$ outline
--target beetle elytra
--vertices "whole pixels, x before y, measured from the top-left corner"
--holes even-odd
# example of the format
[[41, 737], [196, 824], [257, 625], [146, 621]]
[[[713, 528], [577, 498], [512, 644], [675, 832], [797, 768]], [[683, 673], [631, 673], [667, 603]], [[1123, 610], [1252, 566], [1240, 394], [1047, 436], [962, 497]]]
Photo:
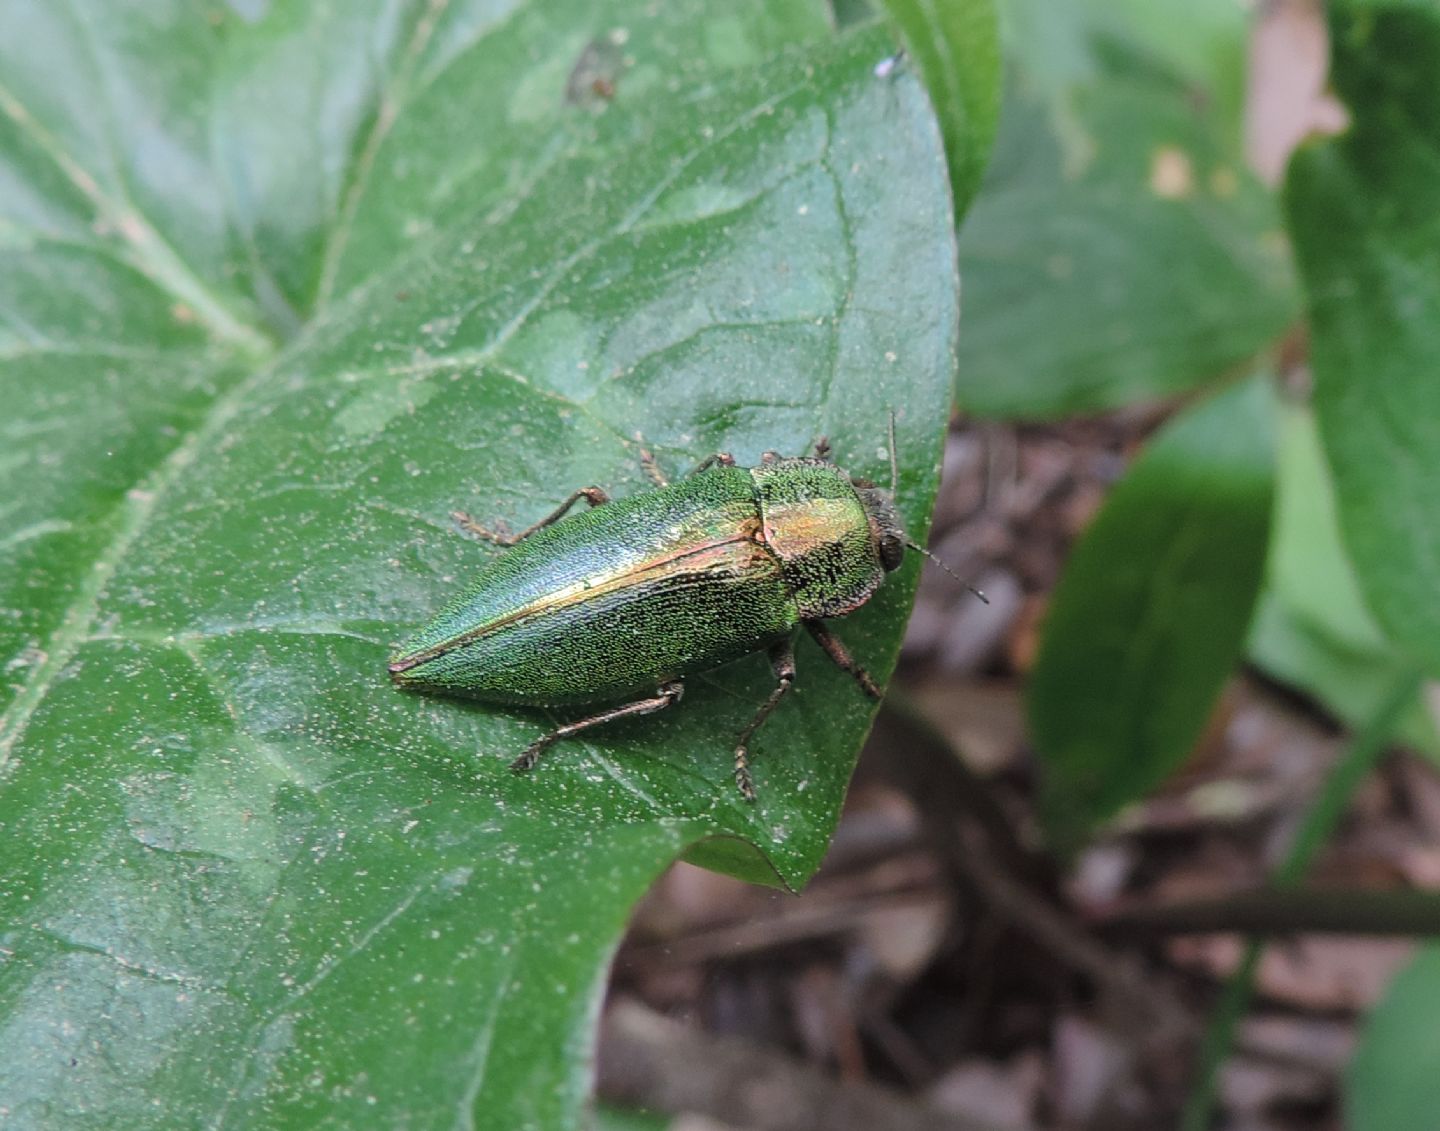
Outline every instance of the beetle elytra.
[[[890, 491], [851, 477], [830, 460], [827, 441], [817, 442], [814, 455], [788, 458], [767, 451], [756, 467], [739, 467], [728, 453], [712, 455], [681, 481], [669, 484], [647, 452], [640, 458], [658, 489], [613, 501], [597, 486], [577, 490], [549, 515], [514, 536], [487, 529], [458, 511], [454, 516], [464, 530], [510, 549], [481, 568], [469, 588], [406, 641], [389, 661], [390, 675], [402, 687], [513, 705], [556, 707], [613, 704], [541, 736], [511, 764], [514, 771], [530, 770], [550, 745], [605, 722], [658, 712], [682, 699], [685, 676], [715, 668], [752, 652], [767, 651], [777, 684], [741, 733], [734, 751], [734, 780], [747, 801], [756, 798], [748, 757], [752, 737], [795, 684], [794, 637], [802, 625], [839, 667], [851, 674], [865, 695], [878, 700], [881, 691], [824, 623], [863, 606], [911, 545], [894, 508], [894, 446], [892, 421]], [[590, 510], [567, 514], [582, 499]]]

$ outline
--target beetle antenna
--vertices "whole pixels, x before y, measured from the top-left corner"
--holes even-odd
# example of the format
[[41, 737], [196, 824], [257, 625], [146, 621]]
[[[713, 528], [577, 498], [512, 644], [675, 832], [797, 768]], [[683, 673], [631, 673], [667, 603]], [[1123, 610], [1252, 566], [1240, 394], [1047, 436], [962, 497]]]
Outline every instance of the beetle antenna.
[[892, 408], [889, 412], [888, 427], [888, 442], [891, 474], [890, 495], [894, 499], [898, 486], [898, 465], [896, 451], [895, 428], [895, 415]]
[[963, 579], [946, 563], [923, 546], [907, 539], [906, 544], [909, 548], [917, 551], [942, 568], [985, 604], [991, 604], [987, 596], [980, 590]]

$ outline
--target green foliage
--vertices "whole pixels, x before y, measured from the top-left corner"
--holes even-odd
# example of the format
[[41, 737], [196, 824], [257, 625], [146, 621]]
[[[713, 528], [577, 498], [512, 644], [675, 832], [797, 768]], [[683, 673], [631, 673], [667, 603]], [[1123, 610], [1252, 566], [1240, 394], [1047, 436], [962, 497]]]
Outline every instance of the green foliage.
[[1119, 483], [1073, 553], [1047, 615], [1043, 645], [1028, 689], [1028, 712], [1036, 749], [1046, 761], [1051, 827], [1066, 842], [1159, 782], [1188, 754], [1221, 685], [1239, 657], [1265, 558], [1272, 487], [1271, 395], [1264, 380], [1252, 379], [1180, 414], [1155, 437]]
[[[1433, 3], [1395, 4], [1337, 4], [1331, 18], [1334, 86], [1350, 112], [1351, 124], [1342, 136], [1301, 149], [1290, 166], [1285, 200], [1309, 304], [1318, 428], [1333, 479], [1335, 515], [1361, 594], [1391, 644], [1390, 667], [1402, 651], [1417, 659], [1432, 678], [1440, 673], [1440, 617], [1435, 600], [1440, 533], [1434, 518], [1440, 503], [1440, 273], [1440, 115], [1440, 95], [1432, 80], [1440, 60], [1440, 11]], [[1346, 1123], [1361, 1131], [1418, 1131], [1437, 1127], [1436, 1018], [1440, 1013], [1440, 954], [1426, 949], [1394, 982], [1368, 1022], [1347, 1078]], [[1433, 750], [1433, 705], [1426, 723]]]
[[[1149, 398], [1224, 378], [1237, 364], [1263, 368], [1298, 309], [1274, 197], [1244, 172], [1238, 142], [1243, 18], [1229, 3], [1175, 6], [1175, 11], [1098, 2], [1056, 6], [1048, 0], [1010, 0], [1002, 8], [1013, 68], [995, 161], [960, 237], [967, 301], [958, 383], [960, 402], [974, 411], [1039, 417]], [[1336, 433], [1319, 449], [1304, 406], [1287, 407], [1277, 432], [1281, 490], [1273, 536], [1215, 496], [1209, 499], [1221, 547], [1235, 533], [1247, 546], [1247, 563], [1268, 538], [1266, 581], [1257, 603], [1250, 583], [1234, 588], [1231, 559], [1217, 552], [1214, 576], [1197, 576], [1161, 552], [1150, 561], [1149, 593], [1176, 586], [1228, 602], [1227, 633], [1256, 609], [1247, 647], [1260, 666], [1313, 692], [1348, 720], [1366, 720], [1412, 662], [1389, 636], [1433, 639], [1426, 617], [1411, 618], [1405, 634], [1377, 623], [1366, 604], [1388, 574], [1393, 612], [1422, 605], [1431, 526], [1416, 517], [1440, 476], [1426, 473], [1433, 456], [1425, 363], [1412, 354], [1378, 397], [1364, 365], [1391, 343], [1364, 336], [1401, 318], [1408, 333], [1424, 338], [1434, 320], [1374, 311], [1400, 284], [1372, 279], [1364, 284], [1372, 309], [1362, 311], [1346, 298], [1362, 286], [1352, 278], [1328, 287], [1315, 330], [1323, 340], [1329, 319], [1350, 319], [1334, 337], [1353, 348], [1347, 377], [1327, 376], [1321, 355], [1316, 412]], [[1194, 739], [1233, 648], [1191, 625], [1210, 661], [1203, 678], [1189, 664], [1146, 671], [1150, 692], [1139, 707], [1092, 692], [1144, 649], [1155, 622], [1135, 619], [1146, 595], [1138, 589], [1116, 609], [1116, 588], [1136, 578], [1129, 540], [1147, 536], [1161, 520], [1147, 515], [1114, 517], [1124, 497], [1109, 501], [1099, 522], [1060, 586], [1031, 697], [1039, 752], [1054, 765], [1054, 793], [1072, 804], [1070, 834], [1145, 792]], [[1295, 201], [1320, 154], [1355, 150], [1349, 139], [1302, 153], [1291, 179], [1289, 215], [1301, 250], [1338, 265], [1341, 246], [1326, 242], [1336, 207], [1361, 217], [1360, 197], [1335, 186], [1329, 204], [1300, 213]], [[1373, 561], [1363, 563], [1347, 529], [1343, 546], [1333, 518], [1332, 491], [1361, 496], [1389, 519], [1368, 526], [1361, 502], [1352, 506]], [[1434, 726], [1419, 702], [1404, 716], [1403, 733], [1424, 749], [1437, 750]], [[1410, 559], [1385, 561], [1381, 542], [1406, 520]], [[1372, 209], [1398, 248], [1410, 233], [1392, 209]], [[1372, 12], [1347, 31], [1354, 51], [1369, 42]], [[1395, 460], [1372, 458], [1385, 420], [1399, 433], [1386, 440]], [[1407, 98], [1430, 97], [1428, 85], [1390, 76]], [[1406, 479], [1381, 502], [1380, 493], [1398, 464]], [[1375, 263], [1403, 264], [1404, 253], [1386, 258], [1384, 241], [1375, 245]], [[1404, 300], [1417, 311], [1433, 278]], [[1353, 78], [1378, 98], [1386, 96], [1383, 83]], [[1175, 717], [1165, 704], [1190, 703]]]
[[[1414, 666], [1382, 633], [1363, 601], [1336, 520], [1332, 483], [1311, 410], [1300, 404], [1283, 405], [1277, 430], [1277, 495], [1266, 582], [1246, 646], [1249, 658], [1270, 674], [1315, 696], [1350, 725], [1357, 726], [1374, 717], [1393, 688]], [[1440, 759], [1440, 740], [1423, 698], [1417, 698], [1402, 718], [1398, 738]]]
[[[1085, 535], [1056, 593], [1029, 699], [1036, 744], [1048, 770], [1051, 831], [1065, 844], [1151, 786], [1189, 749], [1239, 645], [1251, 607], [1248, 654], [1266, 670], [1307, 690], [1360, 730], [1365, 759], [1340, 767], [1315, 806], [1294, 858], [1309, 858], [1338, 819], [1361, 773], [1392, 735], [1439, 755], [1431, 691], [1416, 692], [1416, 663], [1440, 673], [1436, 601], [1440, 497], [1440, 272], [1440, 99], [1432, 79], [1440, 62], [1440, 10], [1432, 3], [1369, 2], [1332, 5], [1333, 83], [1352, 120], [1341, 136], [1303, 146], [1288, 170], [1283, 215], [1304, 283], [1315, 387], [1309, 404], [1285, 404], [1272, 442], [1230, 393], [1184, 413], [1149, 444]], [[1048, 22], [1045, 0], [1013, 0], [1006, 10], [1018, 60], [992, 170], [961, 235], [968, 308], [959, 379], [962, 401], [978, 411], [1040, 416], [1134, 400], [1217, 380], [1279, 339], [1297, 308], [1269, 194], [1242, 176], [1226, 200], [1205, 192], [1237, 157], [1224, 32], [1215, 4], [1190, 8], [1203, 34], [1175, 37], [1131, 6], [1078, 3]], [[1347, 1115], [1357, 1128], [1434, 1127], [1433, 1048], [1423, 1040], [1440, 1002], [1435, 956], [1427, 953], [1403, 976], [1372, 1021], [1352, 1071]], [[1149, 197], [1161, 147], [1185, 156], [1195, 191], [1164, 201]], [[1205, 1127], [1226, 1038], [1216, 1038], [1186, 1124]], [[1273, 528], [1265, 527], [1265, 452], [1275, 442], [1279, 492]], [[1244, 1001], [1243, 973], [1226, 999]], [[1263, 553], [1265, 586], [1254, 603]]]
[[[629, 906], [678, 853], [755, 878], [801, 886], [821, 858], [871, 709], [848, 678], [802, 641], [799, 690], [755, 743], [760, 806], [741, 803], [728, 777], [731, 741], [771, 683], [761, 656], [696, 682], [666, 725], [622, 725], [566, 747], [525, 780], [504, 767], [552, 718], [399, 694], [384, 676], [388, 649], [446, 599], [489, 552], [454, 534], [451, 508], [523, 523], [584, 483], [641, 491], [637, 431], [675, 471], [722, 447], [746, 461], [829, 434], [846, 467], [884, 479], [886, 414], [897, 411], [901, 510], [914, 533], [926, 528], [951, 380], [956, 303], [951, 205], [938, 129], [914, 72], [874, 73], [896, 44], [873, 24], [834, 36], [818, 3], [423, 3], [205, 5], [12, 3], [0, 18], [0, 371], [7, 445], [0, 459], [0, 760], [1, 1101], [12, 1126], [573, 1126], [587, 1088], [594, 1012]], [[890, 670], [916, 574], [913, 564], [840, 632], [879, 677]]]
[[1440, 1014], [1440, 948], [1432, 945], [1426, 949], [1396, 978], [1366, 1024], [1359, 1046], [1347, 1073], [1345, 1094], [1346, 1126], [1356, 1131], [1434, 1131], [1440, 1121], [1440, 1078], [1434, 1068], [1440, 1061], [1440, 1027], [1435, 1023]]
[[1335, 85], [1350, 109], [1353, 123], [1344, 135], [1298, 152], [1287, 179], [1286, 202], [1309, 302], [1317, 418], [1334, 477], [1339, 522], [1366, 600], [1389, 635], [1424, 661], [1431, 674], [1440, 674], [1440, 607], [1435, 600], [1437, 563], [1440, 557], [1440, 405], [1440, 272], [1440, 90], [1432, 80], [1440, 63], [1440, 19], [1432, 5], [1380, 9], [1340, 7], [1332, 20]]
[[1009, 22], [1011, 68], [994, 160], [961, 232], [961, 263], [965, 284], [965, 324], [959, 358], [957, 401], [977, 415], [1038, 418], [1103, 408], [1188, 390], [1248, 360], [1279, 338], [1296, 313], [1296, 298], [1274, 198], [1245, 170], [1237, 123], [1225, 109], [1236, 104], [1245, 19], [1232, 0], [1150, 5], [1159, 15], [1139, 21], [1123, 19], [1114, 1], [1012, 0], [1002, 8]]

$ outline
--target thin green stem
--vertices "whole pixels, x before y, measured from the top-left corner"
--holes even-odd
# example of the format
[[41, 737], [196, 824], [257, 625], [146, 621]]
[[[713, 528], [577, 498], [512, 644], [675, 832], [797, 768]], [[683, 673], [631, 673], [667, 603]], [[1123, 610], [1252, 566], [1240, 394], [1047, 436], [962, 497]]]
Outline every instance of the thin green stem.
[[[1320, 793], [1305, 814], [1287, 854], [1273, 875], [1274, 886], [1286, 888], [1298, 885], [1321, 848], [1330, 838], [1344, 813], [1355, 788], [1375, 766], [1405, 710], [1412, 704], [1422, 685], [1422, 672], [1411, 671], [1398, 678], [1377, 710], [1354, 735], [1348, 748], [1327, 776]], [[1254, 978], [1265, 943], [1252, 937], [1239, 966], [1228, 979], [1202, 1040], [1199, 1074], [1183, 1113], [1181, 1131], [1207, 1131], [1213, 1120], [1220, 1072], [1233, 1047], [1236, 1031], [1252, 1000]]]

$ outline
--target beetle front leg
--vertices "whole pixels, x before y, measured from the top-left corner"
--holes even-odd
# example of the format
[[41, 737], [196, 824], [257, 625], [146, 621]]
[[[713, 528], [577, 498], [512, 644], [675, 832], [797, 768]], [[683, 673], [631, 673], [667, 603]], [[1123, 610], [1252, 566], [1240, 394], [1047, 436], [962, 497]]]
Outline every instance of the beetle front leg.
[[555, 743], [595, 726], [623, 718], [653, 714], [680, 701], [683, 694], [683, 681], [675, 680], [660, 685], [657, 696], [632, 702], [562, 726], [532, 743], [509, 767], [513, 772], [522, 773], [532, 769], [546, 750]]
[[877, 701], [882, 698], [882, 693], [869, 675], [854, 659], [839, 639], [832, 634], [821, 620], [807, 620], [803, 623], [812, 636], [836, 665], [853, 676], [864, 693], [870, 698]]
[[[831, 450], [831, 446], [827, 436], [821, 435], [815, 441], [813, 447], [814, 457], [828, 462]], [[771, 465], [786, 458], [778, 450], [770, 449], [762, 453], [761, 460], [762, 465]]]
[[463, 511], [452, 511], [451, 516], [463, 530], [475, 536], [502, 546], [514, 546], [536, 531], [559, 520], [582, 498], [593, 508], [609, 501], [609, 495], [599, 487], [589, 486], [578, 490], [571, 494], [554, 512], [516, 534], [510, 534], [488, 528]]
[[741, 735], [734, 754], [734, 774], [737, 786], [743, 797], [748, 801], [755, 802], [756, 796], [748, 762], [748, 747], [751, 737], [775, 709], [794, 684], [796, 673], [792, 640], [788, 638], [770, 647], [768, 655], [778, 684]]

